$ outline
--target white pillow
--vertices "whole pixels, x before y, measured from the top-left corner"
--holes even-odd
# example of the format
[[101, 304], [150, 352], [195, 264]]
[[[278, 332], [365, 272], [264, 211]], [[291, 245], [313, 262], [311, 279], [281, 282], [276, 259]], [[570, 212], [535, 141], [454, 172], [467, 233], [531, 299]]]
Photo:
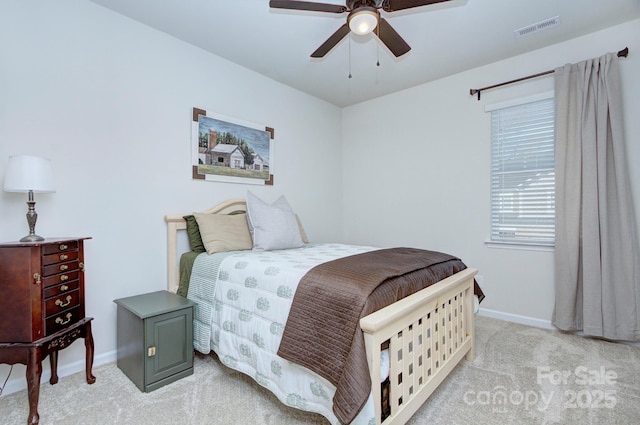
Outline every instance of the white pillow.
[[253, 239], [253, 250], [273, 250], [295, 248], [300, 247], [304, 245], [301, 236], [297, 219], [292, 209], [284, 196], [282, 196], [272, 204], [268, 204], [251, 193], [247, 191], [247, 219]]

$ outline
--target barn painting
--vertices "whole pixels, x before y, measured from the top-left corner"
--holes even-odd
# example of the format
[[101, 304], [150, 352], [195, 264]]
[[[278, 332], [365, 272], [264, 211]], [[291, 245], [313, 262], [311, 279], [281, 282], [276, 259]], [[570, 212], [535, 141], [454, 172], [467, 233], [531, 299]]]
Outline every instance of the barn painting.
[[234, 178], [238, 177], [263, 181], [270, 179], [270, 161], [272, 133], [263, 129], [248, 126], [204, 115], [199, 115], [197, 126], [197, 164], [197, 173], [205, 176], [224, 176]]

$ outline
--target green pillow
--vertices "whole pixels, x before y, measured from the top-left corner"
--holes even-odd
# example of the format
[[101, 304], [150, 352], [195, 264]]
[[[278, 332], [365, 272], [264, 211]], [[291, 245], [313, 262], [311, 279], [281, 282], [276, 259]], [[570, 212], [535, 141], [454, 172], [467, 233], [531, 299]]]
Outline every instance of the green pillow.
[[194, 216], [192, 215], [188, 215], [183, 217], [186, 222], [186, 229], [189, 241], [190, 246], [192, 251], [197, 252], [206, 252], [200, 233], [199, 227]]

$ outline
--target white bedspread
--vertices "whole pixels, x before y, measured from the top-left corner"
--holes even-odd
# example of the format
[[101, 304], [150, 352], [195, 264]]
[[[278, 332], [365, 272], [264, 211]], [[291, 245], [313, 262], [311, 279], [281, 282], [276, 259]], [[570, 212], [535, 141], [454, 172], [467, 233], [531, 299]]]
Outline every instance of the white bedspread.
[[[376, 248], [336, 244], [314, 244], [291, 250], [257, 252], [253, 251], [240, 251], [210, 255], [200, 254], [195, 261], [189, 287], [188, 298], [196, 302], [194, 322], [194, 348], [205, 354], [214, 350], [225, 365], [253, 377], [258, 383], [273, 392], [283, 403], [302, 410], [316, 412], [326, 417], [332, 424], [339, 424], [332, 410], [332, 399], [336, 388], [323, 378], [305, 368], [277, 357], [277, 352], [296, 288], [300, 280], [308, 270], [321, 263], [350, 255], [371, 251]], [[375, 424], [373, 402], [371, 397], [353, 423], [358, 425]]]

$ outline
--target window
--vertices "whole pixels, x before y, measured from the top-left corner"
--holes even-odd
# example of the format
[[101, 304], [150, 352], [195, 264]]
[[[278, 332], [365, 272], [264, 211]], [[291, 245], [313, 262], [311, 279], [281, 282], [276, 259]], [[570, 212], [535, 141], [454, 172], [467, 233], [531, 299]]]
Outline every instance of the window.
[[544, 95], [542, 99], [519, 104], [499, 107], [487, 107], [491, 112], [491, 242], [543, 245], [553, 246], [555, 238], [555, 183], [554, 160], [554, 99]]

